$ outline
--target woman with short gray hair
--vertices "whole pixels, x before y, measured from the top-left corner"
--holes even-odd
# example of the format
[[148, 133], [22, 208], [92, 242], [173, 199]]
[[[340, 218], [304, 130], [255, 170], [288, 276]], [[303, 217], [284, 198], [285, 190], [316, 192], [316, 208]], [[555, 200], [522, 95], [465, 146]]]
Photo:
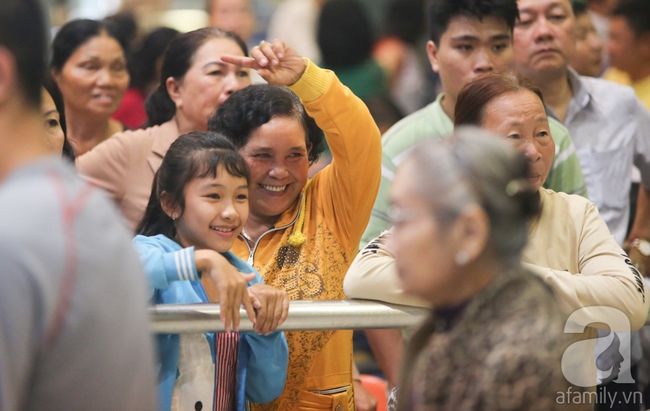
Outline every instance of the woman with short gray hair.
[[560, 361], [568, 342], [563, 330], [563, 317], [551, 291], [541, 280], [523, 269], [519, 260], [526, 241], [528, 224], [539, 213], [539, 198], [534, 186], [527, 181], [528, 162], [503, 142], [479, 129], [463, 129], [446, 141], [430, 141], [417, 147], [398, 170], [391, 188], [391, 216], [393, 228], [385, 248], [395, 255], [401, 284], [405, 292], [419, 297], [433, 309], [430, 316], [412, 338], [406, 355], [399, 395], [398, 410], [495, 410], [506, 409], [551, 410], [558, 408], [555, 393], [566, 391], [568, 384], [561, 372]]

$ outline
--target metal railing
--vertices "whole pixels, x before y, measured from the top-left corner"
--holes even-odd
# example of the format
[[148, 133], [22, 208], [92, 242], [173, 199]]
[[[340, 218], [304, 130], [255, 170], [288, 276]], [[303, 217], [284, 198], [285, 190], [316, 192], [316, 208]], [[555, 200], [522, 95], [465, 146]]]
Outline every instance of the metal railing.
[[[308, 330], [405, 328], [419, 323], [428, 313], [427, 309], [404, 306], [372, 301], [356, 300], [317, 300], [311, 301], [303, 300], [301, 301], [291, 301], [288, 318], [278, 329], [282, 331]], [[220, 304], [208, 303], [203, 304], [159, 305], [150, 308], [150, 314], [152, 318], [152, 328], [154, 332], [178, 334], [183, 333], [198, 333], [224, 331], [223, 324], [220, 319]], [[239, 331], [253, 331], [253, 325], [243, 308], [240, 312], [241, 319]]]

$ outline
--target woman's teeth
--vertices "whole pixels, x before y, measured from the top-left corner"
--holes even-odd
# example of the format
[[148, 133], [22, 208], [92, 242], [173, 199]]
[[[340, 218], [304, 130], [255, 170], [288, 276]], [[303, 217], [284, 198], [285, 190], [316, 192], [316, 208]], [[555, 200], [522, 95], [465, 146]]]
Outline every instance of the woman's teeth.
[[274, 192], [280, 192], [285, 190], [287, 186], [286, 185], [282, 186], [277, 186], [263, 185], [262, 183], [262, 187], [267, 190]]

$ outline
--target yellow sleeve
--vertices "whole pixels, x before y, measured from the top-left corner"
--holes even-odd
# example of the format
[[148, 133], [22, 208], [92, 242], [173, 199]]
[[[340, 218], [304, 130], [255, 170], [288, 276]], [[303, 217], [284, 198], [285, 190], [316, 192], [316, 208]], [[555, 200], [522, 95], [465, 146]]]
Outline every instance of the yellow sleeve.
[[301, 79], [289, 88], [300, 97], [308, 113], [323, 131], [331, 150], [333, 158], [332, 163], [318, 174], [314, 179], [318, 201], [330, 227], [347, 249], [356, 250], [369, 219], [379, 186], [381, 175], [381, 144], [380, 133], [366, 105], [340, 82], [333, 72], [319, 68], [308, 60], [308, 65]]

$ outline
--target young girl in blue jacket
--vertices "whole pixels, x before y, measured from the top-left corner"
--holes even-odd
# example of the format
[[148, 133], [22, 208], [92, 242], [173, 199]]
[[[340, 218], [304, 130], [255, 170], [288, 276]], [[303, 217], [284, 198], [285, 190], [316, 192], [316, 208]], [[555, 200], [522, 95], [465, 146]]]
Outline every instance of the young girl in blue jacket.
[[192, 132], [178, 138], [169, 148], [156, 175], [147, 209], [133, 241], [139, 252], [151, 284], [151, 299], [153, 304], [174, 304], [203, 303], [209, 301], [201, 281], [206, 275], [212, 281], [219, 297], [221, 318], [228, 332], [231, 324], [236, 332], [239, 322], [239, 308], [243, 303], [257, 333], [162, 334], [157, 336], [159, 352], [160, 410], [217, 411], [244, 410], [246, 400], [257, 403], [266, 403], [278, 397], [284, 389], [288, 355], [287, 344], [282, 332], [271, 332], [286, 319], [289, 304], [286, 292], [263, 284], [262, 278], [251, 266], [228, 251], [247, 220], [249, 172], [245, 162], [230, 142], [218, 134], [207, 132]]

